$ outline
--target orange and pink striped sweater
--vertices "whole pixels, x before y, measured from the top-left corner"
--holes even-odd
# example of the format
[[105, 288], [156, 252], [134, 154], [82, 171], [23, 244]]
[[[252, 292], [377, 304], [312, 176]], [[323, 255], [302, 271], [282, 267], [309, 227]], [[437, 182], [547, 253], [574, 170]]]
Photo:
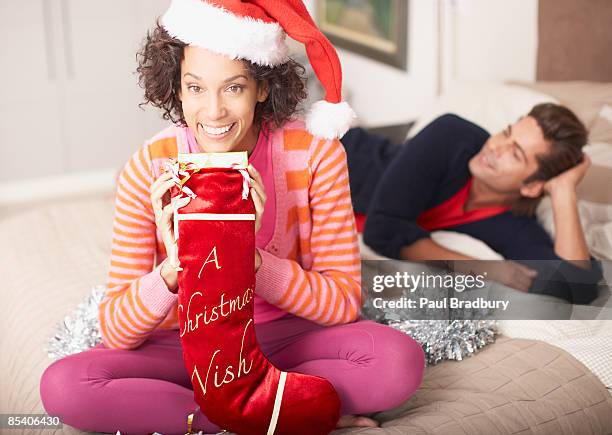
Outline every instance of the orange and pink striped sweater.
[[[358, 319], [361, 304], [360, 265], [357, 238], [350, 195], [345, 150], [337, 139], [332, 141], [314, 137], [306, 132], [302, 121], [294, 121], [270, 132], [267, 146], [271, 146], [276, 208], [274, 232], [265, 249], [259, 249], [263, 261], [256, 275], [256, 297], [285, 311], [324, 325], [347, 323]], [[150, 185], [160, 175], [163, 162], [179, 153], [190, 152], [186, 128], [172, 125], [146, 142], [125, 165], [118, 179], [108, 289], [99, 313], [103, 343], [110, 348], [132, 349], [141, 345], [155, 328], [178, 329], [177, 295], [169, 291], [160, 275], [160, 264], [166, 256], [164, 245], [156, 228], [150, 198]]]

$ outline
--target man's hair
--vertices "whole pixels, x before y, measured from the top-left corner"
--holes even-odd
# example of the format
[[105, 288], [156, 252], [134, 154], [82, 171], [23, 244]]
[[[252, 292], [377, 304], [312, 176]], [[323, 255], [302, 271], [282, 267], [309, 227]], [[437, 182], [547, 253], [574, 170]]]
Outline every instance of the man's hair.
[[[186, 125], [179, 94], [181, 84], [180, 69], [181, 62], [184, 58], [184, 48], [188, 45], [169, 35], [158, 21], [154, 29], [148, 33], [137, 56], [138, 66], [136, 71], [139, 77], [139, 84], [144, 90], [144, 101], [141, 106], [149, 103], [163, 111], [163, 119], [182, 125]], [[266, 85], [270, 88], [268, 98], [263, 102], [258, 102], [255, 109], [254, 122], [259, 125], [264, 121], [271, 121], [276, 127], [280, 126], [297, 112], [299, 103], [307, 97], [307, 93], [303, 76], [305, 69], [301, 64], [291, 60], [275, 67], [257, 65], [246, 60], [242, 60], [258, 86]]]
[[[550, 152], [537, 155], [538, 169], [524, 181], [525, 184], [534, 181], [546, 181], [579, 164], [583, 159], [582, 147], [587, 143], [588, 134], [584, 125], [571, 110], [563, 106], [551, 103], [543, 103], [533, 107], [527, 116], [533, 117], [541, 129], [544, 137], [550, 144]], [[533, 215], [542, 197], [534, 198], [523, 197], [513, 206], [512, 211], [519, 215]]]

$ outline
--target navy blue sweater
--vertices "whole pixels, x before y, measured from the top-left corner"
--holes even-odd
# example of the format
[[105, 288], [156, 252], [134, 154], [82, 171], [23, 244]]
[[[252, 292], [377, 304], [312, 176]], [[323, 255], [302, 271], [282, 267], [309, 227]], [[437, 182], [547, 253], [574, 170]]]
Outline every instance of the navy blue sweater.
[[[480, 127], [455, 115], [445, 115], [435, 120], [404, 145], [397, 145], [382, 137], [371, 134], [362, 129], [352, 129], [341, 139], [347, 152], [350, 183], [355, 212], [367, 214], [363, 242], [384, 256], [399, 259], [400, 249], [428, 236], [429, 232], [420, 227], [416, 221], [419, 215], [449, 199], [463, 187], [471, 176], [468, 166], [469, 159], [478, 153], [490, 135]], [[534, 217], [516, 216], [509, 211], [492, 217], [444, 229], [467, 234], [482, 241], [505, 258], [519, 261], [539, 271], [530, 291], [559, 297], [574, 303], [588, 303], [596, 297], [602, 273], [600, 264], [593, 260], [591, 270], [579, 268], [557, 256], [551, 239]]]

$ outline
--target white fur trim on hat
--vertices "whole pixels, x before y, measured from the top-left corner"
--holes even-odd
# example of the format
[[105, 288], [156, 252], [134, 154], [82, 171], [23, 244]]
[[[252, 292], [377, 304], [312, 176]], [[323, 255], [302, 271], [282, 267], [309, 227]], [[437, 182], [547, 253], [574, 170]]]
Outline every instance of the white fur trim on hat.
[[261, 20], [238, 16], [222, 8], [217, 7], [201, 0], [173, 0], [170, 7], [161, 19], [163, 26], [169, 34], [187, 44], [199, 46], [234, 59], [246, 59], [256, 64], [271, 66], [282, 64], [288, 60], [288, 48], [285, 42], [286, 35], [279, 23], [267, 23]]
[[356, 114], [347, 102], [342, 102], [334, 104], [324, 100], [320, 100], [313, 104], [311, 109], [306, 117], [306, 126], [308, 131], [314, 135], [329, 139], [341, 138], [349, 128], [352, 120], [356, 118]]

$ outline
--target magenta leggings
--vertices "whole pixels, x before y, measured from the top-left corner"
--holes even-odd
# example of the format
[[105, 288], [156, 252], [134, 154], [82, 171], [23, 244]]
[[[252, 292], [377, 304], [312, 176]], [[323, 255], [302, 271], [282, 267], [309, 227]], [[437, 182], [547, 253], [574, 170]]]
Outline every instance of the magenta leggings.
[[[133, 350], [108, 349], [101, 344], [89, 350], [66, 357], [51, 364], [42, 375], [40, 389], [43, 405], [49, 415], [60, 417], [63, 423], [87, 431], [114, 433], [119, 430], [124, 434], [143, 434], [157, 431], [165, 435], [186, 433], [186, 416], [197, 409], [189, 376], [183, 362], [178, 330], [156, 330], [142, 346]], [[424, 366], [424, 357], [421, 347], [408, 336], [390, 327], [367, 320], [347, 324], [325, 327], [302, 318], [288, 314], [278, 320], [255, 325], [256, 334], [263, 353], [279, 369], [321, 376], [329, 380], [338, 392], [342, 405], [341, 414], [365, 414], [389, 409], [402, 403], [414, 393], [421, 383]], [[198, 411], [195, 415], [193, 428], [214, 434], [220, 429]]]

